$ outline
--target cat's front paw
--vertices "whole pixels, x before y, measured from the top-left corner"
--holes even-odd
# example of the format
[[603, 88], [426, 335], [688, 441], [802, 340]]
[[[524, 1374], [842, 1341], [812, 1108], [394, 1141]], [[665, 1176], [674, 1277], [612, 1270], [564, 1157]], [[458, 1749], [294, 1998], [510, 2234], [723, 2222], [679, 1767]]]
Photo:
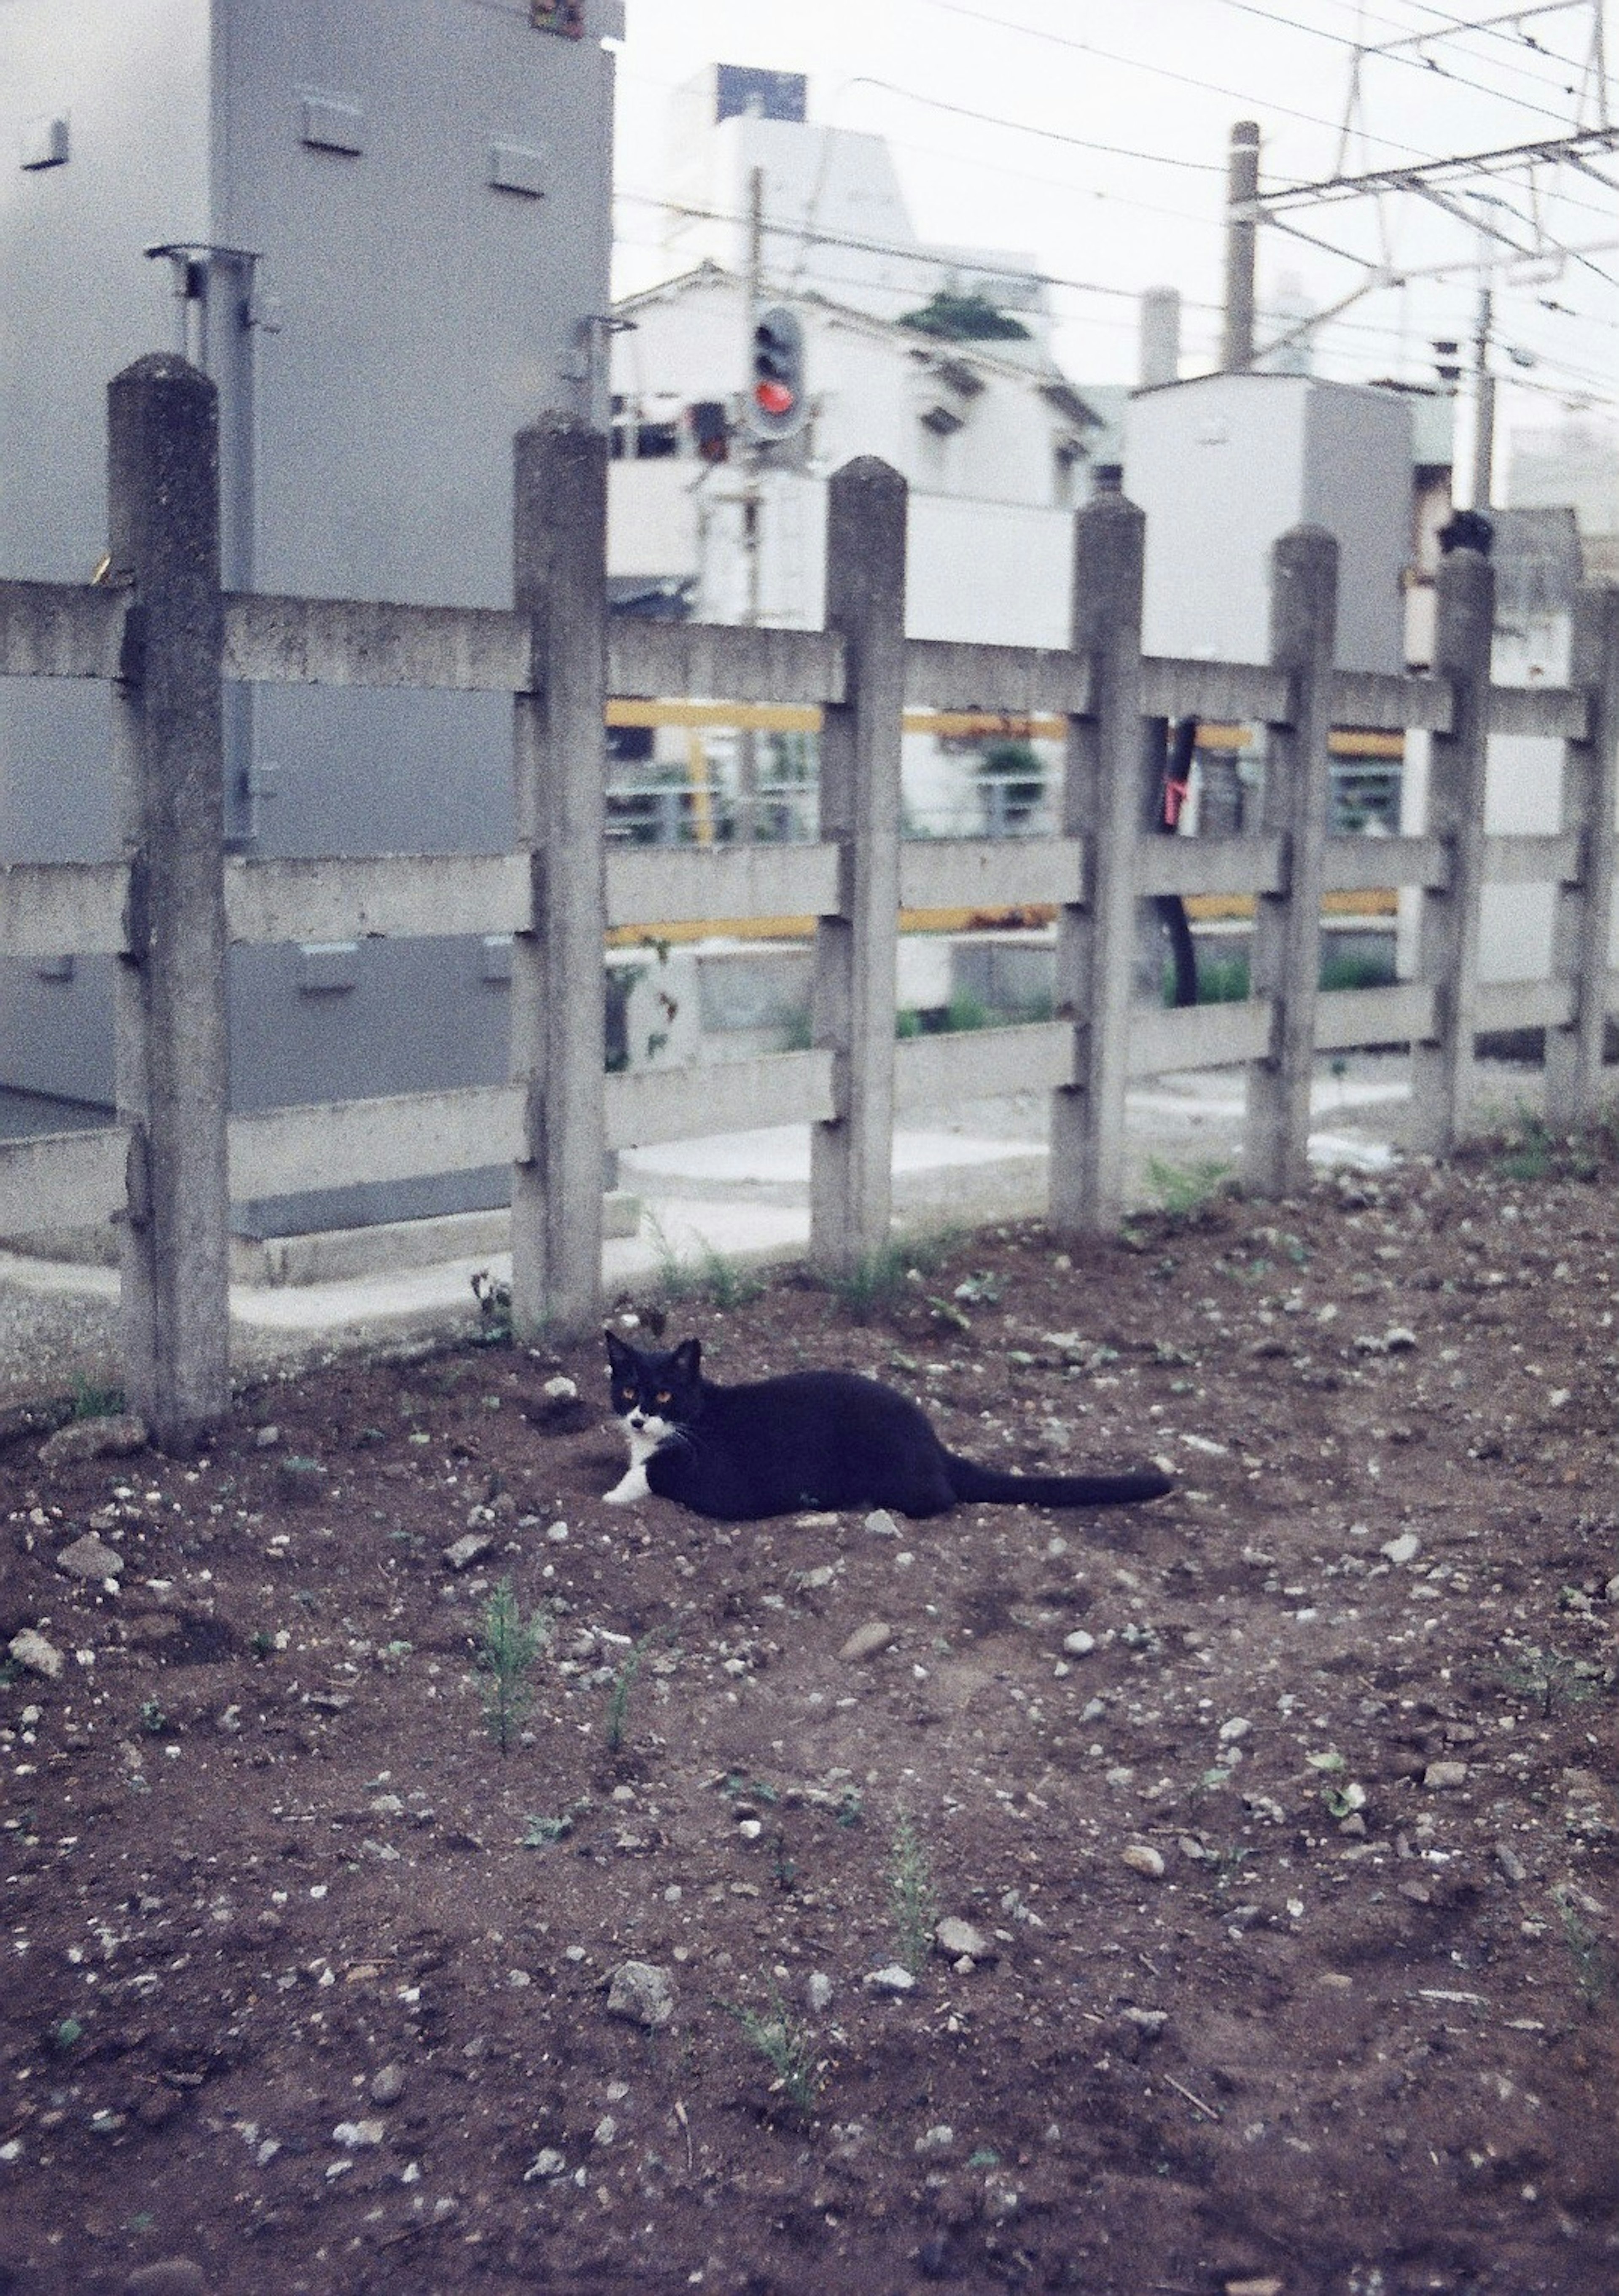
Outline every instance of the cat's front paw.
[[630, 1469], [617, 1485], [603, 1495], [602, 1504], [623, 1505], [634, 1504], [650, 1495], [643, 1466], [637, 1464]]

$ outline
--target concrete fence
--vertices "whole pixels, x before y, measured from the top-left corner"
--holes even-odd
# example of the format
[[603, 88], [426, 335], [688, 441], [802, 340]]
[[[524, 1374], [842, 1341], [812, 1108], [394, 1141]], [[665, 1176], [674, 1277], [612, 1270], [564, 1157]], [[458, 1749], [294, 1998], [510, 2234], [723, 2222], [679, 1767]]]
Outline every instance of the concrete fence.
[[[519, 1333], [586, 1334], [601, 1313], [603, 1150], [777, 1123], [812, 1126], [811, 1258], [828, 1272], [848, 1271], [889, 1237], [893, 1118], [907, 1107], [1036, 1086], [1053, 1094], [1051, 1217], [1059, 1232], [1106, 1231], [1121, 1215], [1125, 1086], [1153, 1072], [1246, 1063], [1250, 1083], [1245, 1178], [1259, 1194], [1285, 1193], [1304, 1177], [1313, 1056], [1366, 1042], [1410, 1042], [1425, 1145], [1443, 1153], [1464, 1126], [1477, 1032], [1544, 1028], [1549, 1117], [1571, 1125], [1595, 1107], [1606, 1013], [1619, 994], [1608, 969], [1619, 700], [1619, 592], [1582, 595], [1567, 689], [1492, 688], [1492, 572], [1463, 551], [1443, 563], [1435, 674], [1429, 677], [1335, 672], [1336, 544], [1320, 529], [1293, 531], [1275, 545], [1271, 662], [1243, 666], [1142, 656], [1143, 518], [1123, 496], [1100, 495], [1075, 517], [1073, 644], [1063, 652], [905, 640], [905, 484], [883, 463], [858, 460], [830, 482], [825, 628], [814, 631], [609, 622], [604, 594], [606, 439], [567, 418], [546, 418], [515, 442], [514, 605], [510, 612], [221, 593], [214, 389], [180, 359], [151, 357], [110, 386], [110, 569], [96, 587], [0, 581], [0, 675], [104, 679], [113, 691], [122, 857], [110, 863], [0, 867], [0, 956], [117, 955], [117, 1125], [100, 1131], [0, 1143], [0, 1234], [119, 1222], [125, 1387], [164, 1446], [187, 1448], [228, 1408], [228, 1201], [512, 1162], [513, 1318]], [[244, 860], [224, 850], [222, 679], [509, 692], [512, 697], [517, 849], [504, 855]], [[503, 1086], [229, 1115], [225, 957], [230, 945], [449, 933], [513, 935], [510, 1080]], [[818, 843], [672, 852], [605, 848], [603, 714], [608, 696], [814, 703], [824, 710]], [[604, 1075], [602, 951], [609, 926], [804, 913], [816, 916], [811, 1049], [682, 1070]], [[1060, 833], [1041, 840], [901, 841], [901, 713], [920, 706], [1063, 715], [1069, 727]], [[1056, 1018], [895, 1044], [895, 952], [900, 908], [1041, 904], [1059, 908]], [[1190, 714], [1265, 724], [1271, 742], [1259, 833], [1201, 840], [1151, 834], [1160, 789], [1144, 763], [1143, 721]], [[1136, 996], [1138, 906], [1165, 892], [1255, 894], [1251, 996], [1242, 1004], [1170, 1011]], [[1433, 735], [1427, 833], [1378, 840], [1327, 836], [1328, 731], [1424, 727]], [[1317, 955], [1323, 891], [1395, 885], [1420, 889], [1418, 977], [1389, 988], [1319, 992]], [[1558, 736], [1566, 744], [1561, 831], [1553, 836], [1486, 838], [1482, 824], [1490, 731]], [[1556, 885], [1552, 972], [1541, 980], [1481, 988], [1476, 959], [1480, 890], [1487, 881]]]

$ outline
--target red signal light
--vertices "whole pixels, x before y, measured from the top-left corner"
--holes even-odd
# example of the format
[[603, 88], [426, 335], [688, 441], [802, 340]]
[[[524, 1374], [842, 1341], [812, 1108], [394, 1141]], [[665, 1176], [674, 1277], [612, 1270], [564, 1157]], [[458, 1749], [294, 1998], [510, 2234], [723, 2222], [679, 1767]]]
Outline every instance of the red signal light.
[[756, 402], [765, 414], [779, 417], [790, 414], [795, 404], [795, 394], [787, 384], [775, 381], [762, 381], [756, 385], [754, 395]]

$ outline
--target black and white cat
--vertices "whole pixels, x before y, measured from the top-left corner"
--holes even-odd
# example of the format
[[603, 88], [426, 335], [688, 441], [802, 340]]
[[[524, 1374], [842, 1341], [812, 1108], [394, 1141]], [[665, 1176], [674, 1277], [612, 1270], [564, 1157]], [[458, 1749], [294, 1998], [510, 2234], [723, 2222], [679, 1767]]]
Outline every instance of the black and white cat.
[[642, 1352], [609, 1331], [606, 1335], [614, 1408], [625, 1425], [632, 1462], [625, 1477], [604, 1497], [623, 1505], [656, 1494], [712, 1517], [736, 1521], [810, 1509], [887, 1505], [914, 1518], [939, 1514], [962, 1500], [1062, 1506], [1094, 1506], [1149, 1501], [1171, 1490], [1171, 1478], [1158, 1471], [1108, 1475], [1020, 1475], [988, 1468], [947, 1451], [920, 1406], [895, 1390], [861, 1374], [809, 1370], [729, 1388], [707, 1380], [700, 1371], [700, 1342], [691, 1338], [669, 1352]]

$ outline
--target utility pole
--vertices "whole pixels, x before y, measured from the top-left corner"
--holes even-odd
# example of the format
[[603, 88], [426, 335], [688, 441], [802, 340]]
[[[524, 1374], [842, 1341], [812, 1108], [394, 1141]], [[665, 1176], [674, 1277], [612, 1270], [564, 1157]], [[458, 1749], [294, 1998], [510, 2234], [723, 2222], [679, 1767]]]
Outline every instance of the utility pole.
[[1231, 130], [1228, 160], [1224, 322], [1222, 368], [1226, 372], [1245, 372], [1253, 366], [1255, 346], [1255, 310], [1260, 132], [1256, 121], [1238, 121]]
[[1496, 381], [1489, 365], [1492, 320], [1492, 295], [1487, 271], [1481, 277], [1475, 338], [1475, 419], [1471, 508], [1487, 513], [1492, 492]]
[[[760, 610], [760, 533], [762, 444], [755, 434], [749, 414], [742, 424], [745, 477], [742, 498], [742, 533], [745, 574], [744, 625], [757, 627]], [[764, 170], [756, 166], [749, 170], [746, 288], [744, 396], [751, 411], [749, 386], [755, 335], [762, 303]], [[758, 749], [756, 730], [747, 725], [739, 731], [735, 842], [748, 846], [756, 841], [757, 824]]]

